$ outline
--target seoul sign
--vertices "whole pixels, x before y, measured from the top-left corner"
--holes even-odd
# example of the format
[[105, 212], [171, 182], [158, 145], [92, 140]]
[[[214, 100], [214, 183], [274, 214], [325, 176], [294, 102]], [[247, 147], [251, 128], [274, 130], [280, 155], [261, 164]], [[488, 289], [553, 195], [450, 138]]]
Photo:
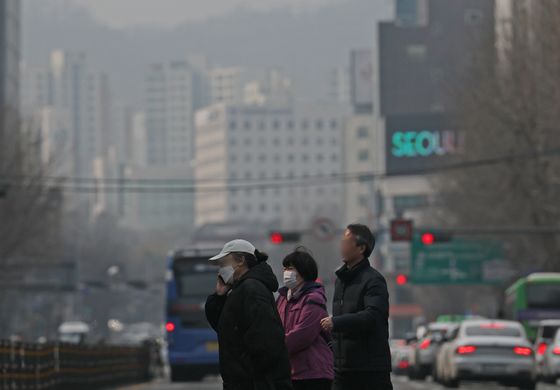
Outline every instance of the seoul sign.
[[451, 130], [435, 131], [423, 130], [421, 131], [398, 131], [392, 134], [392, 147], [391, 151], [393, 156], [399, 158], [405, 158], [441, 156], [457, 154], [462, 152], [464, 143], [462, 134]]
[[387, 117], [385, 124], [386, 128], [386, 172], [390, 175], [413, 174], [419, 170], [436, 168], [440, 166], [448, 164], [453, 161], [453, 157], [463, 153], [465, 146], [465, 135], [459, 131], [455, 130], [456, 126], [454, 119], [445, 115], [435, 114], [425, 115], [399, 115]]

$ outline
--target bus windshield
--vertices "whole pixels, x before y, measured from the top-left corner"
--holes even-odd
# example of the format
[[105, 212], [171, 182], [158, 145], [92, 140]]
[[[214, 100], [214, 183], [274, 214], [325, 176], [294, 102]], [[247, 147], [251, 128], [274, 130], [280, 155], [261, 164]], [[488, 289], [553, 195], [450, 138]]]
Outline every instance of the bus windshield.
[[217, 274], [213, 272], [180, 271], [176, 277], [178, 285], [178, 291], [181, 297], [195, 297], [206, 296], [211, 294], [216, 284]]
[[540, 284], [528, 284], [526, 292], [527, 294], [527, 306], [531, 309], [560, 309], [560, 283], [548, 283], [544, 284], [538, 283]]

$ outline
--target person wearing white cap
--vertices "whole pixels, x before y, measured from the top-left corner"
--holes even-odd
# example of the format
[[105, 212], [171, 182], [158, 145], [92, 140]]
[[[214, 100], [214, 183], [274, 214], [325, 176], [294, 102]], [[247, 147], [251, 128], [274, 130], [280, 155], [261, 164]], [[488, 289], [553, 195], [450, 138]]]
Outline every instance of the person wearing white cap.
[[218, 335], [219, 346], [220, 368], [224, 390], [291, 390], [291, 372], [288, 354], [284, 338], [284, 331], [273, 294], [278, 288], [278, 282], [270, 266], [266, 263], [268, 256], [264, 253], [258, 251], [250, 242], [238, 239], [226, 243], [221, 252], [208, 260], [219, 265], [216, 292], [208, 297], [205, 308], [208, 321]]

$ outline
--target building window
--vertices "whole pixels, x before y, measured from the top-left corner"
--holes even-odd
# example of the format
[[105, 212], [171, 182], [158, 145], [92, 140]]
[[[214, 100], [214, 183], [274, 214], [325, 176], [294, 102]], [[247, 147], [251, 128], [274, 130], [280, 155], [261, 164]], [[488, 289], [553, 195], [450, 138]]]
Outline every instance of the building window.
[[336, 154], [332, 154], [334, 155], [331, 155], [331, 161], [333, 162], [337, 162], [338, 160], [338, 156]]
[[357, 129], [357, 138], [363, 139], [364, 138], [368, 138], [369, 134], [369, 130], [368, 127], [362, 126]]
[[237, 123], [235, 121], [231, 121], [229, 125], [229, 129], [232, 130], [236, 130], [237, 127]]
[[471, 26], [476, 26], [481, 24], [484, 18], [484, 15], [482, 11], [478, 9], [470, 9], [465, 12], [464, 21], [465, 19], [465, 24]]
[[393, 206], [396, 211], [404, 211], [408, 209], [417, 209], [427, 207], [429, 204], [429, 200], [427, 195], [402, 195], [398, 196], [393, 196]]
[[251, 154], [247, 154], [246, 156], [245, 154], [245, 162], [251, 162], [252, 160], [252, 156]]
[[287, 123], [287, 127], [289, 130], [293, 130], [294, 128], [294, 122], [291, 120], [290, 119]]
[[333, 119], [330, 121], [330, 125], [331, 129], [336, 129], [338, 125], [338, 124], [337, 120]]
[[302, 121], [302, 128], [303, 130], [307, 130], [309, 126], [309, 122], [307, 120], [303, 120], [305, 121]]
[[260, 155], [259, 156], [259, 161], [261, 162], [265, 162], [266, 160], [266, 155], [262, 154]]
[[316, 144], [319, 145], [323, 145], [323, 138], [317, 138], [316, 140]]
[[426, 59], [427, 53], [427, 49], [425, 45], [421, 44], [411, 44], [406, 47], [406, 53], [408, 57], [411, 61], [420, 62], [424, 61]]
[[294, 160], [294, 156], [293, 154], [289, 154], [288, 156], [288, 160], [289, 162], [293, 162]]
[[260, 204], [260, 211], [262, 212], [266, 212], [267, 209], [266, 204]]
[[237, 157], [236, 155], [232, 155], [230, 158], [231, 163], [232, 162], [236, 162], [237, 161]]
[[235, 205], [231, 205], [230, 207], [230, 211], [233, 213], [235, 213], [237, 210], [237, 206]]
[[252, 210], [252, 206], [251, 204], [247, 204], [245, 205], [245, 209], [247, 212], [251, 212]]
[[294, 146], [294, 139], [290, 137], [289, 139], [288, 137], [288, 145], [292, 146], [293, 144]]
[[364, 207], [368, 207], [369, 205], [369, 197], [365, 195], [360, 195], [358, 198], [358, 202], [360, 206]]
[[259, 129], [261, 130], [265, 130], [266, 128], [266, 123], [263, 121], [261, 121], [259, 125]]
[[246, 121], [244, 124], [245, 131], [246, 130], [250, 130], [251, 128], [251, 123], [250, 121]]
[[278, 120], [274, 120], [273, 123], [273, 129], [277, 130], [278, 129], [280, 128], [280, 122]]
[[322, 154], [318, 154], [316, 157], [316, 159], [318, 162], [322, 162], [324, 159], [323, 155]]
[[276, 137], [273, 141], [273, 145], [275, 146], [279, 146], [280, 144], [280, 140], [277, 138]]
[[318, 130], [322, 130], [324, 125], [324, 124], [323, 120], [320, 120], [320, 119], [316, 121], [316, 127]]
[[358, 154], [358, 160], [361, 161], [367, 161], [369, 158], [369, 151], [367, 150], [360, 150]]
[[305, 146], [307, 146], [309, 142], [308, 139], [309, 138], [304, 137], [302, 140], [302, 144]]

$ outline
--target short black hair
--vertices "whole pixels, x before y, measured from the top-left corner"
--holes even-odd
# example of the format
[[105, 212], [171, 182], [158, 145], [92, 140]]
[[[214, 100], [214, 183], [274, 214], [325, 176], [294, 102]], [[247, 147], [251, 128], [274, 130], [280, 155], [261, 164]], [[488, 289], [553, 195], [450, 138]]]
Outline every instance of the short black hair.
[[349, 230], [355, 238], [358, 246], [365, 246], [364, 255], [367, 259], [371, 254], [375, 246], [375, 238], [368, 226], [361, 224], [351, 224], [347, 226], [347, 230]]
[[302, 247], [298, 247], [291, 253], [286, 256], [283, 261], [283, 267], [294, 267], [301, 276], [306, 282], [315, 281], [318, 277], [318, 269], [317, 264], [313, 257], [306, 248]]

